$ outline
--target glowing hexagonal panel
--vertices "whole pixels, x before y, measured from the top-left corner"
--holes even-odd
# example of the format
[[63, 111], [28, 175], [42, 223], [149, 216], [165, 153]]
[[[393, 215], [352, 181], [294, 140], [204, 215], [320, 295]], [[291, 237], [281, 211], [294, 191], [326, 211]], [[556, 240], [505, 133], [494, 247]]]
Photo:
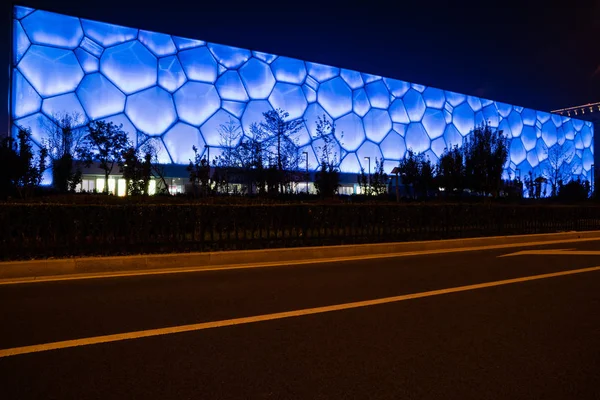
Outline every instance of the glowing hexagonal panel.
[[[340, 146], [336, 139], [329, 143], [329, 147], [331, 151], [329, 157], [332, 162], [334, 158], [338, 162], [344, 155]], [[324, 147], [324, 142], [322, 138], [316, 139], [312, 141], [312, 146], [317, 157], [320, 159], [324, 157], [323, 151]]]
[[[306, 169], [307, 162], [306, 159], [306, 155], [302, 153], [308, 153], [308, 168], [310, 172], [316, 170], [319, 164], [314, 150], [311, 145], [307, 145], [299, 148], [299, 152], [302, 156], [300, 166], [301, 169]], [[306, 190], [306, 183], [300, 185], [305, 188], [303, 189]]]
[[419, 84], [412, 83], [411, 86], [412, 88], [420, 93], [423, 93], [425, 91], [426, 87], [426, 86]]
[[453, 118], [453, 123], [459, 131], [463, 136], [468, 134], [474, 127], [474, 113], [468, 104], [469, 103], [463, 103], [454, 109]]
[[380, 145], [383, 155], [385, 159], [390, 159], [399, 160], [405, 157], [406, 147], [405, 143], [404, 138], [394, 131], [391, 131], [385, 138]]
[[523, 124], [529, 126], [534, 126], [536, 121], [536, 111], [531, 109], [526, 108], [521, 112], [521, 116]]
[[129, 95], [126, 106], [126, 114], [137, 128], [146, 134], [157, 135], [163, 134], [176, 120], [177, 116], [171, 95], [162, 88], [156, 86], [130, 96]]
[[190, 80], [194, 80], [202, 82], [214, 83], [218, 77], [217, 63], [210, 52], [205, 46], [182, 51], [178, 55], [187, 76]]
[[148, 146], [153, 148], [156, 153], [156, 157], [159, 164], [168, 164], [172, 163], [171, 156], [170, 158], [169, 152], [164, 143], [160, 137], [149, 137], [144, 141], [140, 141], [139, 146]]
[[126, 134], [127, 132], [128, 139], [131, 145], [137, 148], [138, 142], [138, 135], [137, 130], [125, 114], [121, 113], [122, 114], [112, 115], [112, 116], [100, 119], [102, 121], [111, 122], [117, 126], [121, 126], [121, 128]]
[[325, 117], [327, 119], [331, 122], [332, 120], [331, 116], [317, 103], [309, 105], [304, 115], [304, 119], [308, 129], [311, 136], [316, 136], [316, 125], [317, 119]]
[[158, 65], [158, 84], [165, 89], [171, 92], [173, 92], [180, 88], [186, 81], [186, 77], [182, 67], [177, 57], [175, 56], [170, 56], [159, 59]]
[[537, 155], [537, 151], [535, 150], [530, 150], [532, 151], [528, 151], [527, 154], [526, 158], [528, 162], [531, 166], [535, 168], [537, 165], [538, 167], [539, 161]]
[[362, 88], [354, 91], [353, 96], [353, 109], [355, 113], [362, 117], [368, 112], [370, 108], [370, 104], [365, 90]]
[[365, 85], [365, 89], [367, 93], [371, 106], [375, 108], [388, 109], [390, 101], [390, 96], [386, 86], [382, 80], [379, 80]]
[[321, 83], [338, 75], [340, 71], [339, 68], [329, 66], [317, 63], [310, 62], [306, 62], [307, 72], [318, 81]]
[[308, 102], [308, 103], [312, 103], [317, 101], [317, 94], [315, 90], [309, 86], [305, 84], [302, 87], [303, 90], [305, 95]]
[[35, 90], [22, 75], [19, 71], [14, 71], [13, 78], [13, 87], [12, 94], [13, 98], [12, 100], [13, 108], [12, 112], [13, 118], [20, 118], [39, 111], [42, 103], [42, 100]]
[[521, 137], [525, 150], [528, 151], [532, 150], [535, 146], [537, 141], [537, 136], [535, 128], [531, 126], [524, 126], [522, 130]]
[[427, 107], [436, 108], [441, 110], [444, 107], [445, 99], [444, 91], [440, 89], [429, 87], [423, 93], [423, 98]]
[[369, 141], [365, 141], [356, 152], [358, 158], [366, 173], [368, 173], [369, 165], [369, 160], [364, 158], [370, 158], [370, 162], [371, 174], [375, 171], [376, 164], [375, 163], [376, 159], [382, 162], [383, 156], [380, 149], [378, 145]]
[[352, 111], [352, 91], [341, 77], [337, 77], [322, 84], [317, 93], [318, 102], [324, 107], [333, 118], [337, 118]]
[[19, 6], [14, 6], [14, 14], [15, 18], [20, 19], [24, 18], [25, 17], [35, 11], [35, 9], [29, 7]]
[[75, 53], [79, 61], [79, 62], [85, 73], [97, 72], [99, 68], [99, 60], [91, 54], [81, 48], [76, 48]]
[[114, 114], [120, 113], [124, 111], [126, 97], [121, 91], [112, 84], [109, 80], [99, 73], [95, 73], [86, 76], [82, 81], [77, 91], [77, 95], [88, 116], [94, 120]]
[[361, 173], [361, 166], [355, 153], [348, 153], [343, 159], [340, 165], [340, 171], [347, 173]]
[[80, 47], [84, 50], [88, 52], [96, 57], [100, 57], [102, 54], [104, 50], [104, 48], [90, 39], [86, 37], [84, 37], [80, 45]]
[[410, 84], [407, 82], [394, 79], [387, 78], [383, 78], [383, 80], [392, 95], [396, 97], [402, 97], [410, 88]]
[[417, 122], [421, 121], [425, 111], [426, 107], [425, 103], [422, 97], [421, 93], [413, 89], [411, 89], [404, 95], [403, 99], [409, 118], [413, 122]]
[[[577, 132], [581, 130], [584, 125], [584, 120], [572, 119], [571, 121], [573, 125], [573, 127]], [[538, 120], [543, 123], [549, 119], [550, 114], [542, 112], [538, 112]]]
[[296, 119], [302, 117], [307, 106], [307, 102], [301, 87], [296, 85], [284, 83], [277, 83], [274, 88], [272, 93], [269, 97], [269, 101], [275, 109], [279, 108], [288, 112], [290, 119]]
[[30, 131], [32, 140], [39, 146], [46, 140], [48, 139], [48, 130], [54, 126], [50, 119], [41, 113], [37, 113], [26, 117], [19, 119], [14, 122], [15, 125], [24, 129], [29, 129]]
[[515, 163], [515, 164], [519, 164], [526, 159], [526, 151], [520, 138], [515, 138], [510, 141], [510, 145], [509, 149], [511, 161]]
[[18, 63], [22, 58], [25, 53], [29, 48], [30, 44], [31, 44], [24, 30], [19, 22], [15, 22], [13, 26], [13, 30], [14, 50], [13, 48], [14, 54], [14, 64]]
[[207, 45], [219, 63], [223, 65], [228, 68], [235, 69], [240, 67], [244, 63], [251, 57], [250, 51], [243, 49], [230, 46], [221, 45], [219, 44], [209, 43]]
[[231, 101], [224, 100], [220, 103], [222, 108], [238, 118], [241, 118], [245, 110], [246, 106], [247, 103], [243, 102]]
[[246, 101], [249, 99], [244, 86], [237, 71], [232, 70], [226, 72], [217, 79], [216, 86], [218, 91], [221, 98], [225, 100], [240, 101]]
[[363, 119], [363, 122], [367, 138], [377, 143], [382, 141], [383, 139], [392, 128], [392, 123], [388, 112], [380, 109], [371, 109], [365, 116]]
[[336, 137], [344, 149], [348, 151], [354, 151], [361, 145], [366, 138], [362, 121], [360, 117], [353, 113], [344, 116], [335, 121], [336, 127]]
[[587, 125], [584, 125], [581, 130], [580, 135], [582, 139], [584, 147], [587, 148], [591, 146], [593, 141], [593, 133], [591, 127]]
[[37, 10], [23, 19], [21, 22], [31, 41], [36, 44], [47, 45], [72, 49], [78, 46], [83, 36], [83, 32], [78, 18], [63, 15], [45, 11]]
[[490, 127], [497, 128], [499, 124], [499, 116], [497, 110], [497, 109], [494, 104], [490, 104], [492, 105], [485, 106], [483, 109], [483, 114], [485, 121]]
[[113, 82], [124, 92], [128, 94], [147, 88], [156, 84], [157, 80], [157, 59], [151, 52], [138, 41], [132, 41], [132, 42], [121, 44], [106, 50], [101, 57], [101, 72]]
[[464, 138], [456, 128], [451, 124], [447, 124], [444, 134], [444, 138], [447, 148], [451, 148], [455, 146], [462, 146]]
[[432, 151], [438, 159], [440, 158], [446, 149], [446, 144], [443, 136], [431, 141], [431, 149]]
[[254, 123], [259, 123], [264, 121], [264, 117], [263, 114], [273, 109], [269, 102], [265, 100], [256, 100], [254, 101], [250, 101], [247, 106], [242, 117], [242, 126], [244, 133], [248, 136], [250, 136], [250, 125]]
[[61, 117], [68, 114], [74, 117], [74, 123], [75, 127], [81, 126], [87, 123], [87, 116], [79, 101], [75, 93], [69, 93], [67, 94], [61, 95], [45, 99], [43, 102], [42, 109], [43, 113], [52, 119]]
[[306, 77], [307, 73], [305, 65], [303, 61], [286, 57], [279, 57], [271, 64], [271, 68], [275, 77], [278, 82], [301, 84]]
[[258, 59], [267, 63], [270, 64], [277, 59], [278, 56], [273, 54], [262, 52], [257, 51], [253, 51], [252, 53], [254, 57], [258, 58]]
[[448, 103], [454, 107], [456, 107], [466, 101], [466, 95], [461, 94], [449, 91], [445, 91], [445, 96]]
[[500, 102], [495, 102], [499, 115], [504, 118], [508, 117], [512, 110], [512, 106], [508, 104]]
[[148, 31], [140, 30], [138, 39], [142, 43], [156, 55], [156, 56], [161, 57], [175, 54], [177, 50], [173, 41], [170, 35]]
[[172, 36], [172, 39], [178, 50], [183, 50], [192, 48], [197, 47], [203, 46], [207, 43], [205, 41], [193, 39], [179, 37], [177, 36]]
[[[535, 149], [537, 153], [537, 157], [539, 161], [542, 161], [548, 158], [548, 154], [549, 150], [548, 146], [545, 144], [543, 140], [539, 139], [537, 143], [536, 142], [536, 147]], [[573, 156], [571, 155], [570, 154], [569, 158]]]
[[482, 108], [482, 103], [480, 98], [472, 96], [467, 96], [467, 101], [474, 112], [479, 112]]
[[508, 124], [509, 122], [511, 132], [513, 137], [517, 137], [520, 136], [523, 128], [523, 124], [522, 122], [521, 115], [514, 110], [510, 113], [510, 114], [508, 118]]
[[41, 96], [51, 96], [72, 91], [76, 89], [84, 74], [75, 55], [72, 51], [49, 47], [33, 45], [25, 55], [19, 64], [18, 67], [21, 72], [33, 86]]
[[215, 86], [209, 84], [197, 82], [187, 82], [173, 96], [178, 114], [180, 119], [192, 125], [198, 126], [205, 122], [207, 119], [219, 109], [221, 105], [221, 101]]
[[407, 149], [412, 149], [414, 152], [419, 153], [423, 152], [430, 148], [430, 139], [421, 123], [411, 123], [408, 127], [405, 137], [405, 141]]
[[341, 69], [340, 74], [341, 78], [346, 82], [351, 89], [357, 89], [363, 86], [364, 84], [362, 77], [360, 72], [345, 69]]
[[545, 143], [548, 147], [552, 147], [553, 145], [557, 143], [557, 131], [556, 126], [551, 122], [553, 121], [548, 121], [544, 123], [543, 122], [542, 131], [542, 137]]
[[270, 94], [276, 82], [274, 77], [268, 64], [256, 58], [252, 58], [240, 68], [239, 73], [244, 84], [248, 92], [248, 95], [253, 99], [266, 99]]
[[81, 18], [81, 23], [86, 36], [105, 47], [109, 47], [135, 39], [136, 39], [138, 33], [138, 29], [129, 28], [106, 23], [82, 19]]
[[163, 138], [163, 140], [175, 164], [186, 164], [194, 159], [193, 145], [201, 151], [204, 147], [204, 141], [198, 129], [185, 123], [178, 123], [167, 131]]
[[381, 80], [382, 78], [381, 76], [367, 73], [361, 73], [363, 80], [365, 83], [366, 84], [377, 81], [377, 80]]
[[594, 157], [592, 152], [590, 148], [585, 148], [583, 152], [582, 162], [583, 168], [584, 170], [588, 171], [590, 170], [592, 165], [594, 165]]
[[402, 100], [396, 98], [389, 109], [389, 111], [392, 121], [396, 123], [402, 123], [406, 124], [410, 122], [406, 109]]
[[446, 127], [446, 124], [443, 112], [439, 110], [433, 109], [428, 108], [425, 112], [422, 123], [428, 135], [432, 139], [442, 136]]

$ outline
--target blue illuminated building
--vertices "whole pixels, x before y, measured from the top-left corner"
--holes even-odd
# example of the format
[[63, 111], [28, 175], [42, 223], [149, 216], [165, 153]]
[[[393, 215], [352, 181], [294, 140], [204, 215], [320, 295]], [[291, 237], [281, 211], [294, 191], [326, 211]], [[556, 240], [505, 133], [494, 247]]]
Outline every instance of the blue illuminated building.
[[160, 161], [166, 164], [187, 164], [193, 156], [192, 145], [204, 152], [209, 145], [211, 158], [218, 156], [220, 141], [218, 127], [233, 117], [247, 133], [251, 123], [261, 121], [263, 112], [275, 108], [287, 110], [292, 118], [304, 118], [304, 128], [297, 136], [300, 152], [307, 152], [311, 171], [318, 166], [315, 151], [317, 144], [313, 139], [316, 118], [326, 113], [336, 122], [337, 132], [344, 135], [337, 141], [341, 172], [358, 173], [361, 167], [367, 168], [367, 159], [383, 158], [388, 171], [398, 164], [408, 149], [425, 153], [435, 163], [446, 147], [461, 143], [474, 127], [485, 122], [503, 131], [510, 139], [510, 154], [504, 177], [526, 176], [531, 171], [539, 177], [549, 168], [548, 152], [554, 146], [560, 146], [571, 155], [566, 162], [575, 177], [591, 179], [593, 160], [593, 127], [591, 122], [383, 77], [286, 57], [104, 23], [18, 6], [14, 8], [11, 115], [14, 132], [19, 126], [30, 128], [35, 142], [42, 143], [50, 116], [57, 113], [79, 113], [81, 126], [94, 119], [109, 120], [123, 125], [133, 143], [139, 146], [150, 139], [159, 149]]

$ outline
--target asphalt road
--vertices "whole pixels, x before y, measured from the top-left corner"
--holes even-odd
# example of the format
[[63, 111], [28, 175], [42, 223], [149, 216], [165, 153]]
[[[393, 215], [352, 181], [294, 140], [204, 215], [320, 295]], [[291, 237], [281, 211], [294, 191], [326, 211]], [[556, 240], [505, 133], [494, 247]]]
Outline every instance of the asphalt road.
[[[546, 399], [600, 399], [600, 270], [343, 310], [178, 333], [0, 357], [0, 399]], [[55, 342], [328, 306], [570, 270], [600, 266], [600, 241], [558, 245], [291, 266], [7, 285], [0, 285], [0, 350]], [[531, 249], [573, 249], [598, 251], [598, 255], [541, 255], [497, 256]]]

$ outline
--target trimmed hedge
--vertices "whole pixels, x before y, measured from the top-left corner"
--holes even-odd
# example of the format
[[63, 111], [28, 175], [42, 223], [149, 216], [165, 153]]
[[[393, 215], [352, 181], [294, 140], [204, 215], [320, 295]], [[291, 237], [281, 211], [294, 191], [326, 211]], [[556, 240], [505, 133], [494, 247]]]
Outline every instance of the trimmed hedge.
[[423, 240], [518, 234], [546, 233], [559, 231], [600, 229], [600, 206], [529, 206], [470, 204], [397, 205], [393, 204], [346, 204], [234, 205], [178, 204], [69, 205], [51, 204], [2, 204], [0, 208], [0, 255], [1, 260], [79, 256], [226, 250]]

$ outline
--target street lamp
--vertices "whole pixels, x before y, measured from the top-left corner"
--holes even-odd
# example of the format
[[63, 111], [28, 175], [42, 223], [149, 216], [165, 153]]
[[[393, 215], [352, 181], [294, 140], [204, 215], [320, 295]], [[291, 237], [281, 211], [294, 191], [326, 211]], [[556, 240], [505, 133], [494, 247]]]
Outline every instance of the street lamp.
[[207, 151], [207, 157], [208, 171], [209, 175], [208, 178], [209, 188], [211, 183], [210, 180], [210, 146], [207, 144], [205, 144], [204, 147]]
[[306, 185], [306, 192], [308, 195], [309, 191], [309, 181], [308, 164], [308, 152], [303, 152], [304, 157], [305, 155], [306, 165], [306, 180], [307, 178]]
[[364, 159], [368, 161], [368, 171], [369, 181], [368, 179], [369, 190], [370, 192], [371, 178], [371, 160], [369, 156], [364, 157]]

